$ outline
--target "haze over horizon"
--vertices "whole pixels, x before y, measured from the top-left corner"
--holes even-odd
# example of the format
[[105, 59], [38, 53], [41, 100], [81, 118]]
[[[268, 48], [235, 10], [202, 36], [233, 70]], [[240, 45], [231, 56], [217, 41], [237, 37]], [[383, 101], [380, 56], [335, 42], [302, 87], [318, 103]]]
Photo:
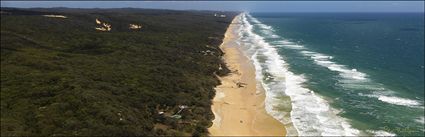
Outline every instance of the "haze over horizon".
[[4, 7], [32, 8], [37, 7], [46, 8], [57, 7], [80, 8], [136, 8], [159, 9], [182, 10], [207, 10], [230, 11], [266, 12], [424, 12], [424, 1], [101, 1], [26, 1], [1, 1], [1, 6]]

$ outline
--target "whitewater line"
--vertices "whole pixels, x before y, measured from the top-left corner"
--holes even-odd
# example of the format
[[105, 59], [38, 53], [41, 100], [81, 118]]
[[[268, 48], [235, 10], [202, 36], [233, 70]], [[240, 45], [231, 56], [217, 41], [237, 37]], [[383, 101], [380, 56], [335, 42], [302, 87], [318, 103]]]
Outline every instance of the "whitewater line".
[[[244, 14], [241, 18], [243, 35], [247, 37], [241, 41], [247, 41], [242, 45], [249, 46], [253, 46], [256, 51], [254, 55], [250, 55], [253, 60], [257, 71], [262, 75], [257, 78], [264, 86], [267, 94], [266, 97], [266, 109], [271, 115], [285, 124], [291, 121], [299, 135], [304, 136], [327, 136], [332, 135], [343, 136], [341, 135], [350, 136], [358, 135], [361, 133], [357, 129], [353, 129], [344, 118], [337, 116], [337, 112], [332, 109], [329, 105], [328, 102], [317, 95], [312, 91], [302, 86], [305, 81], [306, 81], [302, 75], [296, 75], [288, 70], [286, 62], [279, 56], [276, 49], [264, 40], [264, 38], [253, 32], [253, 25], [251, 25], [247, 19], [248, 17], [257, 25], [259, 25], [263, 28], [273, 29], [272, 28], [263, 24], [248, 14]], [[287, 116], [281, 111], [279, 111], [275, 108], [281, 106], [283, 101], [278, 99], [283, 96], [289, 96], [292, 109], [290, 112], [290, 121], [284, 118]], [[263, 62], [259, 62], [259, 57], [263, 58]]]
[[[356, 89], [360, 88], [366, 90], [370, 90], [375, 91], [370, 94], [363, 94], [359, 93], [358, 95], [372, 98], [376, 98], [378, 100], [389, 104], [409, 107], [414, 108], [423, 108], [421, 101], [394, 96], [395, 92], [375, 85], [381, 85], [378, 83], [376, 83], [369, 79], [367, 74], [359, 71], [354, 68], [348, 68], [347, 66], [338, 64], [332, 61], [333, 57], [325, 54], [310, 51], [304, 46], [297, 43], [291, 42], [287, 40], [280, 40], [272, 43], [274, 46], [297, 50], [304, 56], [309, 57], [316, 64], [338, 73], [338, 75], [344, 79], [338, 80], [340, 84], [344, 88]], [[255, 18], [248, 14], [247, 16], [257, 25], [262, 29], [261, 32], [269, 37], [267, 38], [276, 38], [273, 28], [262, 23]], [[369, 87], [357, 86], [358, 85], [370, 85]], [[373, 84], [367, 84], [371, 82]]]

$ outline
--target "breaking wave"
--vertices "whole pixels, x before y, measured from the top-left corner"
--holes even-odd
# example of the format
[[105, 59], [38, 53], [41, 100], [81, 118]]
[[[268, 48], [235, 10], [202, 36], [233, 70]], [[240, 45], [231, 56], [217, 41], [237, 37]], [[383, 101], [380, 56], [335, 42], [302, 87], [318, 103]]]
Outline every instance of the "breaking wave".
[[[313, 91], [304, 87], [303, 84], [306, 80], [303, 75], [297, 75], [288, 70], [287, 64], [278, 53], [276, 48], [265, 40], [265, 38], [254, 32], [253, 27], [258, 27], [266, 31], [260, 31], [271, 38], [275, 38], [272, 27], [264, 24], [248, 14], [241, 15], [239, 20], [241, 24], [240, 29], [242, 37], [240, 37], [241, 45], [244, 47], [246, 55], [249, 56], [255, 66], [257, 73], [257, 79], [266, 91], [266, 108], [267, 112], [280, 121], [285, 124], [289, 136], [293, 135], [308, 136], [322, 136], [337, 135], [350, 136], [359, 135], [360, 131], [351, 127], [352, 126], [346, 121], [348, 120], [337, 115], [338, 111], [332, 108], [327, 101], [318, 95]], [[280, 46], [296, 49], [303, 49], [306, 47], [287, 41], [279, 41]], [[316, 55], [315, 59], [322, 59]], [[291, 104], [289, 106], [284, 104]]]

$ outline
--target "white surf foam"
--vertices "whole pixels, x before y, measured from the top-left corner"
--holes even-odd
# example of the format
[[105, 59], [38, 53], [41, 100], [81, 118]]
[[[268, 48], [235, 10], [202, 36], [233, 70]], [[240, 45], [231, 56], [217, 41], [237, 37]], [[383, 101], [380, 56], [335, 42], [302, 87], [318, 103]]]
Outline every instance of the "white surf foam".
[[255, 18], [254, 19], [251, 15], [247, 15], [254, 24], [255, 25], [261, 28], [261, 32], [265, 35], [266, 38], [279, 38], [281, 37], [275, 34], [274, 33], [275, 30], [270, 26], [264, 24], [259, 21]]
[[381, 130], [376, 131], [372, 130], [368, 130], [368, 132], [373, 134], [375, 136], [387, 136], [385, 137], [390, 136], [396, 136], [396, 134]]
[[420, 117], [418, 117], [418, 118], [414, 120], [417, 122], [423, 124], [425, 124], [425, 120], [424, 116]]
[[378, 99], [384, 102], [386, 102], [392, 104], [407, 106], [408, 106], [412, 107], [421, 105], [420, 103], [415, 100], [408, 99], [392, 96], [378, 96]]
[[353, 68], [351, 68], [351, 69], [343, 65], [338, 64], [330, 60], [333, 59], [333, 56], [331, 56], [323, 54], [305, 50], [304, 51], [299, 52], [306, 56], [310, 57], [314, 62], [316, 64], [327, 68], [332, 71], [339, 72], [339, 75], [344, 78], [346, 79], [363, 80], [367, 80], [367, 75], [364, 73], [357, 71], [357, 69]]
[[360, 96], [364, 96], [376, 98], [381, 101], [384, 102], [391, 104], [403, 106], [418, 108], [423, 108], [422, 105], [422, 103], [416, 100], [409, 99], [405, 98], [398, 97], [390, 95], [392, 91], [385, 91], [388, 93], [384, 94], [384, 92], [375, 92], [372, 94], [365, 94], [359, 93]]
[[294, 45], [288, 44], [286, 45], [275, 45], [278, 47], [284, 47], [292, 49], [305, 49], [303, 46], [299, 45]]
[[289, 40], [281, 40], [279, 41], [274, 41], [270, 42], [270, 44], [275, 46], [278, 47], [282, 47], [292, 49], [296, 49], [298, 50], [305, 49], [305, 47], [296, 43], [288, 41]]
[[277, 44], [290, 45], [296, 44], [294, 43], [286, 40], [282, 40], [280, 41], [276, 41]]
[[[246, 44], [246, 46], [254, 46], [259, 48], [262, 50], [257, 50], [254, 55], [249, 55], [253, 61], [259, 76], [256, 78], [263, 83], [262, 84], [266, 91], [266, 111], [283, 123], [288, 123], [288, 120], [285, 120], [285, 114], [281, 111], [277, 110], [282, 101], [278, 98], [284, 96], [289, 96], [291, 101], [292, 109], [290, 113], [291, 117], [291, 120], [300, 136], [322, 136], [335, 135], [340, 136], [344, 135], [348, 136], [359, 135], [360, 132], [356, 129], [353, 129], [344, 118], [337, 116], [337, 112], [330, 107], [327, 101], [317, 95], [312, 91], [303, 87], [303, 83], [306, 82], [305, 78], [301, 75], [297, 75], [289, 71], [286, 63], [278, 53], [276, 49], [264, 40], [264, 38], [253, 32], [253, 27], [247, 20], [247, 14], [244, 14], [241, 19], [244, 27], [242, 31], [247, 34], [251, 42]], [[264, 73], [271, 75], [271, 80], [267, 82], [263, 81]], [[262, 55], [266, 57], [265, 62], [261, 64], [258, 60], [259, 55]], [[258, 24], [262, 23], [250, 16], [252, 22]]]

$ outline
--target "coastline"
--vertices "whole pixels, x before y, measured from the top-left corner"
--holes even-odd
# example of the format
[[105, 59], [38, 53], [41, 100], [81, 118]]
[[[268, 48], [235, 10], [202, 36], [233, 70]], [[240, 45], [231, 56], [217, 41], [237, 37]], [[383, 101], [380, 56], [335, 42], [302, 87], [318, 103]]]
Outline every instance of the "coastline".
[[[219, 78], [222, 84], [216, 87], [216, 95], [213, 100], [212, 110], [215, 116], [212, 126], [208, 130], [212, 136], [246, 135], [253, 136], [284, 136], [286, 133], [284, 125], [270, 115], [266, 112], [264, 103], [265, 97], [265, 92], [262, 87], [257, 89], [257, 84], [254, 65], [252, 63], [242, 52], [236, 44], [237, 36], [236, 32], [238, 24], [238, 19], [241, 15], [237, 15], [233, 20], [226, 31], [224, 40], [220, 48], [225, 53], [223, 57], [228, 68], [232, 71], [229, 75]], [[238, 87], [238, 82], [243, 83], [242, 87]]]

